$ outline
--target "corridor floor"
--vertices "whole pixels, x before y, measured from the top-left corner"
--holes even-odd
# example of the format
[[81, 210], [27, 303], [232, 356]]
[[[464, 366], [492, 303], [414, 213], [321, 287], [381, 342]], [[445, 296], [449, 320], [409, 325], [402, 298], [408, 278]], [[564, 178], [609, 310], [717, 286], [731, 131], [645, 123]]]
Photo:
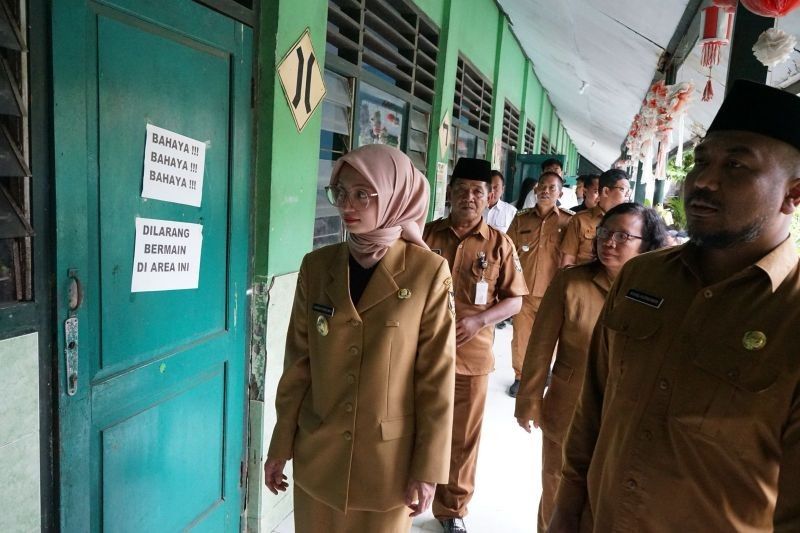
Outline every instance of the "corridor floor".
[[[494, 349], [496, 357], [496, 370], [490, 377], [489, 387], [478, 466], [475, 495], [469, 506], [469, 515], [464, 519], [469, 533], [530, 533], [536, 531], [536, 516], [541, 489], [540, 471], [541, 465], [541, 434], [536, 430], [530, 435], [519, 428], [513, 416], [514, 400], [505, 393], [513, 378], [510, 353], [511, 327], [496, 331]], [[412, 533], [439, 532], [441, 527], [429, 511], [413, 521]], [[290, 513], [273, 533], [294, 533], [293, 517]]]

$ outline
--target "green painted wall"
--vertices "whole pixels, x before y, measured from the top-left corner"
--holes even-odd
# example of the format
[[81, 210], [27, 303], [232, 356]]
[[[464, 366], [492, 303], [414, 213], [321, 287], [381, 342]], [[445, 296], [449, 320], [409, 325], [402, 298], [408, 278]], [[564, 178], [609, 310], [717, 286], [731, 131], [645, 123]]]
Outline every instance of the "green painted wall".
[[502, 19], [502, 39], [503, 45], [501, 49], [497, 72], [499, 80], [496, 90], [498, 97], [498, 102], [501, 103], [505, 97], [519, 110], [522, 106], [524, 85], [523, 78], [528, 65], [527, 60], [512, 33], [507, 21]]
[[301, 257], [311, 249], [316, 201], [316, 186], [321, 123], [321, 114], [319, 108], [311, 117], [302, 132], [298, 132], [275, 70], [280, 61], [305, 30], [309, 28], [315, 52], [320, 58], [324, 57], [327, 16], [327, 0], [305, 0], [293, 2], [282, 0], [275, 2], [265, 2], [262, 7], [258, 54], [256, 167], [254, 229], [254, 272], [257, 276], [281, 274], [298, 270]]
[[[527, 61], [521, 49], [512, 34], [505, 17], [500, 17], [498, 21], [496, 59], [493, 83], [495, 101], [492, 116], [492, 127], [489, 142], [502, 137], [503, 116], [505, 101], [507, 100], [520, 111], [522, 110], [523, 93], [525, 88], [525, 76], [527, 65]], [[521, 126], [521, 135], [524, 135], [524, 126]], [[520, 146], [523, 140], [520, 136]], [[511, 76], [510, 73], [519, 73]]]
[[497, 22], [501, 15], [493, 0], [449, 0], [454, 4], [452, 16], [455, 20], [455, 24], [451, 21], [450, 28], [455, 31], [457, 39], [456, 45], [464, 56], [489, 80], [493, 81], [496, 63], [497, 33]]
[[444, 19], [445, 7], [445, 0], [414, 0], [414, 2], [437, 26], [441, 27]]

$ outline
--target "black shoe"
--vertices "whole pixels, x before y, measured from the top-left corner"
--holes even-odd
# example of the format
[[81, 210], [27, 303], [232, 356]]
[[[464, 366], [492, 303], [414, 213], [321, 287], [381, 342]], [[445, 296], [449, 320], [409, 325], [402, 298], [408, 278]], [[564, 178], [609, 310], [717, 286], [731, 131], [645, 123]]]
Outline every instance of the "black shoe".
[[512, 398], [516, 398], [520, 385], [520, 380], [516, 379], [515, 380], [508, 390], [508, 395], [512, 397]]
[[440, 520], [440, 524], [442, 525], [444, 533], [467, 533], [467, 531], [462, 518], [450, 518], [448, 519]]

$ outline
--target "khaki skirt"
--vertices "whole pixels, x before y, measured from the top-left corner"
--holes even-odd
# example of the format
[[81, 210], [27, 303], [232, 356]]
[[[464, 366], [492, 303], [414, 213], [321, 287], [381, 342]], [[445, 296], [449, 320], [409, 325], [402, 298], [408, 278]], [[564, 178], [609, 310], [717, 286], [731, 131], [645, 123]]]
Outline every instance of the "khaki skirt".
[[411, 509], [405, 506], [387, 511], [370, 511], [350, 510], [345, 513], [333, 508], [314, 498], [307, 493], [295, 483], [294, 488], [294, 520], [296, 533], [409, 533], [412, 521], [409, 516]]

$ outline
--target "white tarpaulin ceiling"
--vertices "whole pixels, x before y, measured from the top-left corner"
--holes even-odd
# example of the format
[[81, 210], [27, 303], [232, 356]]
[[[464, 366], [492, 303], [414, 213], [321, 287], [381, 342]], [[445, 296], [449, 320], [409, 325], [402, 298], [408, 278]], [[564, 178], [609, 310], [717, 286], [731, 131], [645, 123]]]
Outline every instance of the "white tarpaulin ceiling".
[[[608, 168], [620, 156], [620, 148], [655, 74], [659, 59], [674, 34], [689, 0], [497, 0], [513, 23], [513, 30], [527, 54], [570, 136], [581, 154], [602, 169]], [[728, 49], [722, 51], [722, 63], [713, 70], [715, 97], [710, 103], [699, 100], [706, 81], [707, 69], [700, 67], [699, 44], [678, 72], [677, 81], [694, 81], [697, 91], [686, 121], [687, 138], [707, 127], [722, 101], [728, 63]], [[791, 61], [773, 69], [770, 84], [784, 86], [800, 79], [800, 52], [796, 51]], [[800, 9], [779, 21], [777, 26], [800, 37]], [[588, 84], [581, 95], [580, 88]]]

